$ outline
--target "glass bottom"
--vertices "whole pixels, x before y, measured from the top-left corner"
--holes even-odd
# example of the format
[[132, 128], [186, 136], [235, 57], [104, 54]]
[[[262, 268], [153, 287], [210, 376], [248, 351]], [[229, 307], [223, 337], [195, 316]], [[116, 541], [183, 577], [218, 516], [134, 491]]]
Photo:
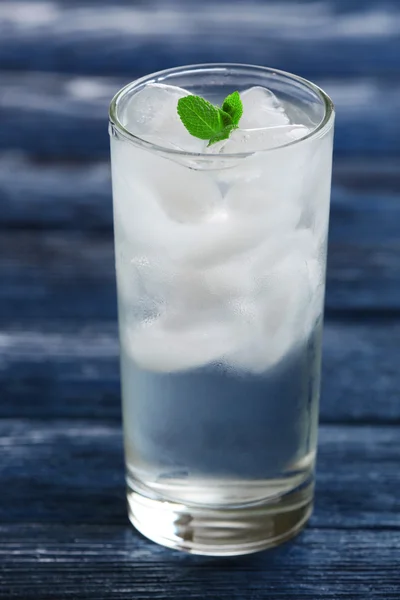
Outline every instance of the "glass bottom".
[[128, 484], [128, 505], [129, 519], [139, 532], [151, 540], [161, 545], [195, 554], [217, 556], [230, 556], [247, 554], [274, 547], [290, 539], [302, 530], [312, 513], [314, 481], [309, 482], [272, 499], [252, 505], [224, 508], [220, 507], [192, 506], [167, 500], [151, 498], [145, 495], [145, 486], [140, 485], [135, 489]]

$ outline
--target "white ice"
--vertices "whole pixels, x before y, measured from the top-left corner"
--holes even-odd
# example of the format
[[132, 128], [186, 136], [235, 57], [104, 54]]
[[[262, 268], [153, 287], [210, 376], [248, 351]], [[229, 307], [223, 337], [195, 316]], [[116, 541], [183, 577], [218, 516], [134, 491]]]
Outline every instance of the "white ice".
[[[286, 124], [265, 128], [234, 132], [220, 153], [241, 152], [256, 152], [230, 169], [214, 171], [189, 169], [166, 157], [122, 142], [113, 141], [113, 176], [118, 284], [122, 311], [121, 333], [124, 349], [140, 367], [156, 371], [173, 372], [219, 362], [236, 369], [260, 373], [274, 365], [297, 343], [309, 335], [322, 307], [323, 281], [319, 258], [319, 248], [311, 227], [304, 229], [304, 193], [308, 190], [306, 177], [310, 148], [306, 143], [300, 153], [296, 145], [290, 145], [268, 154], [268, 159], [256, 151], [284, 145], [309, 133], [304, 125]], [[174, 135], [187, 134], [176, 113], [177, 98], [188, 92], [157, 85], [149, 91], [151, 96], [143, 122], [137, 124], [153, 142], [162, 133], [174, 130]], [[149, 308], [149, 316], [139, 321], [129, 308], [137, 298]], [[264, 102], [283, 119], [285, 115], [275, 104], [274, 98], [263, 92]], [[157, 111], [156, 100], [162, 102], [162, 95], [175, 96], [168, 109]], [[178, 139], [166, 133], [164, 146], [172, 147]], [[139, 102], [147, 103], [145, 95]]]
[[220, 144], [219, 152], [223, 154], [229, 154], [255, 152], [272, 149], [287, 145], [306, 136], [310, 133], [309, 129], [303, 125], [290, 124], [286, 125], [273, 126], [265, 128], [249, 129], [244, 129], [240, 128], [233, 131], [228, 139]]
[[238, 129], [233, 131], [228, 139], [213, 145], [206, 149], [206, 153], [219, 154], [230, 154], [262, 151], [283, 146], [302, 138], [310, 133], [310, 129], [303, 124], [300, 119], [296, 121], [291, 120], [283, 103], [269, 90], [260, 86], [255, 86], [240, 93], [243, 106], [243, 114], [240, 120]]
[[272, 267], [267, 251], [265, 269], [261, 269], [262, 260], [257, 267], [259, 282], [254, 294], [234, 300], [235, 320], [235, 327], [241, 338], [242, 342], [240, 349], [227, 357], [227, 364], [241, 370], [257, 373], [261, 373], [275, 364], [297, 344], [305, 340], [310, 333], [322, 309], [323, 289], [322, 273], [314, 254], [314, 242], [309, 232], [303, 230], [294, 235], [290, 241], [286, 239], [286, 248]]
[[297, 343], [304, 341], [310, 333], [322, 308], [322, 276], [318, 261], [314, 258], [313, 239], [307, 230], [293, 233], [291, 239], [285, 239], [285, 249], [278, 259], [276, 249], [266, 241], [259, 253], [254, 256], [250, 253], [228, 265], [202, 270], [191, 267], [178, 269], [169, 281], [158, 279], [160, 290], [165, 300], [164, 311], [156, 318], [143, 324], [130, 324], [128, 318], [121, 328], [126, 351], [140, 367], [161, 372], [174, 372], [189, 368], [197, 368], [213, 362], [220, 362], [241, 371], [261, 373], [275, 364]]
[[191, 93], [179, 87], [162, 84], [148, 84], [132, 97], [125, 111], [124, 120], [124, 125], [128, 130], [142, 138], [157, 145], [171, 149], [185, 150], [189, 152], [203, 152], [206, 142], [190, 135], [182, 123], [177, 112], [177, 104], [179, 99], [187, 96]]
[[115, 206], [116, 219], [125, 236], [134, 241], [137, 253], [158, 256], [167, 256], [171, 260], [184, 264], [192, 264], [200, 267], [224, 261], [257, 245], [265, 235], [265, 222], [253, 218], [244, 220], [241, 213], [227, 212], [220, 188], [211, 173], [190, 170], [174, 162], [134, 148], [128, 144], [120, 144], [115, 147], [113, 161], [114, 168], [113, 177], [114, 194], [117, 199]]
[[218, 321], [209, 322], [205, 325], [197, 322], [189, 323], [182, 327], [171, 328], [161, 319], [154, 323], [133, 329], [128, 328], [122, 329], [122, 342], [124, 349], [139, 367], [158, 372], [174, 372], [199, 367], [217, 360], [236, 347], [238, 342], [235, 337], [236, 333], [229, 324]]
[[232, 133], [229, 140], [214, 145], [207, 149], [207, 142], [191, 136], [182, 123], [177, 112], [178, 100], [190, 94], [186, 89], [154, 82], [145, 86], [131, 98], [123, 117], [124, 124], [130, 131], [148, 141], [165, 148], [198, 153], [224, 153], [253, 152], [283, 145], [307, 135], [309, 129], [295, 123], [291, 123], [283, 105], [271, 91], [259, 86], [253, 87], [241, 93], [244, 110], [240, 123], [240, 129]]
[[240, 122], [241, 129], [252, 129], [269, 127], [290, 124], [289, 118], [285, 111], [284, 107], [275, 95], [269, 90], [260, 86], [255, 86], [240, 93], [243, 106], [243, 115]]

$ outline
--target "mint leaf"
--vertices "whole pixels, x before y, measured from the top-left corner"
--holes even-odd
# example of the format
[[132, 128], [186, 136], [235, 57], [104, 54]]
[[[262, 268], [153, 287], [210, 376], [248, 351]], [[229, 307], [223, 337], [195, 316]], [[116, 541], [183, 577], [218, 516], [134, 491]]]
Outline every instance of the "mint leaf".
[[224, 128], [221, 132], [217, 134], [212, 138], [210, 140], [207, 146], [208, 147], [218, 142], [223, 140], [228, 139], [231, 133], [234, 129], [238, 129], [236, 125], [231, 124]]
[[230, 114], [221, 109], [217, 108], [220, 112], [221, 118], [223, 125], [224, 128], [228, 127], [235, 124], [234, 123], [233, 120]]
[[223, 103], [222, 108], [223, 111], [231, 116], [234, 125], [238, 125], [243, 113], [243, 105], [238, 91], [236, 91], [226, 97]]
[[205, 140], [210, 139], [219, 133], [224, 127], [221, 115], [221, 111], [203, 98], [191, 95], [179, 99], [177, 110], [182, 122], [192, 136]]
[[205, 140], [209, 140], [209, 146], [219, 141], [229, 138], [230, 133], [237, 128], [243, 112], [243, 107], [239, 93], [237, 91], [227, 96], [223, 103], [222, 108], [213, 105], [205, 99], [198, 96], [192, 95], [179, 99], [177, 109], [178, 113], [183, 124], [192, 136]]

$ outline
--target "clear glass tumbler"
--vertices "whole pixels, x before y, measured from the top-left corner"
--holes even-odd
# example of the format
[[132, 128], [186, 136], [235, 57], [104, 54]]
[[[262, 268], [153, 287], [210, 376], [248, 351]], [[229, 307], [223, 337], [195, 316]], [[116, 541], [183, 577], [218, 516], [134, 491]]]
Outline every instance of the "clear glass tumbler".
[[[199, 554], [220, 555], [245, 554], [277, 545], [293, 536], [303, 527], [312, 512], [317, 434], [326, 255], [331, 177], [334, 113], [332, 103], [321, 89], [300, 77], [270, 69], [244, 65], [218, 64], [183, 67], [160, 72], [133, 82], [117, 93], [110, 106], [110, 121], [116, 265], [118, 294], [123, 414], [129, 518], [138, 530], [159, 544]], [[279, 126], [267, 143], [260, 137], [257, 150], [248, 151], [245, 134], [228, 153], [219, 147], [188, 152], [156, 136], [145, 139], [130, 127], [130, 122], [145, 123], [151, 108], [148, 102], [135, 103], [136, 95], [149, 84], [175, 85], [219, 103], [227, 94], [257, 86], [271, 89], [293, 120], [308, 127], [308, 133], [299, 139], [282, 139]]]

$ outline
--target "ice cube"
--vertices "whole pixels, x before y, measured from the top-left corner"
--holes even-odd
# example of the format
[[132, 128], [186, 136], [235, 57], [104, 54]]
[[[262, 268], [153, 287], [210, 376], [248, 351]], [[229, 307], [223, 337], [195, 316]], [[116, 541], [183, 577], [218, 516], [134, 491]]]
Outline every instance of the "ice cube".
[[161, 84], [148, 84], [132, 96], [123, 116], [123, 124], [135, 134], [156, 134], [169, 127], [173, 128], [180, 123], [180, 119], [177, 113], [177, 106], [178, 100], [190, 94], [182, 88]]
[[269, 90], [260, 86], [256, 86], [240, 93], [241, 98], [243, 105], [243, 115], [240, 121], [240, 128], [245, 129], [264, 128], [273, 126], [290, 124], [290, 120], [285, 111], [284, 107], [275, 95]]
[[[164, 272], [164, 280], [162, 283], [162, 290], [165, 300], [165, 305], [166, 321], [169, 327], [185, 327], [194, 323], [205, 322], [217, 320], [224, 307], [226, 300], [223, 296], [215, 294], [209, 285], [203, 269], [197, 269], [191, 265], [181, 264], [170, 264]], [[226, 317], [222, 313], [222, 321]]]
[[133, 329], [126, 327], [121, 330], [121, 341], [126, 351], [139, 367], [157, 372], [176, 372], [188, 369], [201, 367], [216, 361], [221, 361], [225, 354], [233, 351], [237, 346], [236, 331], [223, 321], [218, 321], [206, 323], [194, 323], [179, 327], [171, 327], [166, 320], [161, 318], [152, 323]]
[[127, 321], [123, 326], [124, 346], [140, 367], [162, 372], [170, 372], [199, 367], [217, 361], [237, 369], [260, 373], [274, 365], [300, 340], [305, 339], [306, 332], [310, 332], [321, 307], [321, 297], [315, 294], [321, 283], [321, 270], [315, 257], [314, 238], [308, 230], [300, 230], [281, 239], [279, 248], [270, 240], [239, 258], [204, 270], [170, 261], [166, 256], [153, 262], [146, 258], [139, 257], [131, 262], [138, 280], [142, 282], [142, 290], [135, 289], [148, 306], [163, 307], [144, 323], [134, 327]]
[[315, 244], [311, 232], [303, 230], [294, 234], [287, 243], [286, 249], [281, 251], [280, 257], [273, 266], [267, 248], [263, 257], [259, 257], [254, 271], [254, 278], [260, 280], [255, 293], [235, 299], [232, 304], [236, 319], [237, 334], [242, 341], [240, 349], [226, 359], [228, 364], [235, 369], [260, 373], [270, 368], [280, 360], [293, 348], [307, 338], [322, 310], [323, 288], [323, 273], [320, 262], [315, 258]]
[[321, 121], [322, 116], [321, 111], [321, 107], [317, 104], [308, 104], [306, 109], [301, 103], [289, 102], [282, 101], [278, 98], [269, 90], [261, 86], [257, 86], [240, 93], [244, 109], [243, 115], [240, 121], [240, 127], [245, 129], [262, 128], [279, 125], [291, 124], [304, 124], [312, 131]]
[[113, 142], [113, 176], [115, 219], [125, 236], [134, 242], [138, 253], [143, 254], [168, 256], [171, 260], [191, 264], [197, 267], [220, 263], [257, 245], [265, 235], [265, 224], [260, 220], [254, 219], [243, 222], [242, 215], [231, 214], [224, 205], [221, 192], [211, 172], [190, 170], [169, 160], [152, 153], [139, 150], [126, 142]]
[[264, 224], [266, 235], [274, 238], [282, 236], [289, 229], [294, 229], [299, 221], [301, 214], [300, 204], [296, 202], [297, 194], [292, 193], [284, 179], [279, 180], [275, 177], [263, 177], [258, 181], [234, 185], [227, 193], [225, 197], [225, 205], [232, 215], [242, 219], [243, 224], [246, 220], [256, 221]]
[[309, 144], [305, 143], [300, 150], [296, 145], [279, 148], [279, 151], [252, 155], [244, 159], [237, 165], [231, 169], [222, 169], [218, 172], [217, 176], [221, 189], [226, 189], [224, 201], [226, 206], [231, 213], [239, 218], [258, 220], [265, 223], [266, 232], [277, 227], [276, 235], [280, 235], [286, 230], [296, 227], [300, 220], [303, 208], [304, 181], [308, 173], [307, 164], [309, 153]]
[[281, 125], [272, 127], [252, 129], [240, 129], [234, 130], [228, 139], [220, 143], [219, 152], [226, 154], [256, 152], [284, 146], [302, 138], [309, 134], [310, 130], [306, 126], [289, 124], [290, 125]]
[[256, 286], [256, 283], [251, 269], [252, 261], [252, 252], [248, 252], [241, 255], [237, 256], [230, 260], [213, 265], [206, 269], [204, 275], [207, 286], [215, 298], [223, 299], [229, 303], [238, 297], [246, 297], [253, 294]]
[[308, 176], [309, 170], [308, 166], [313, 147], [312, 138], [308, 137], [301, 145], [293, 144], [282, 146], [271, 151], [257, 152], [245, 157], [226, 155], [221, 152], [215, 160], [216, 166], [215, 177], [221, 190], [226, 194], [233, 185], [253, 184], [263, 186], [267, 184], [269, 188], [273, 186], [280, 195], [276, 197], [284, 197], [291, 193], [294, 198], [298, 198], [303, 186], [303, 180]]
[[263, 285], [267, 274], [278, 264], [293, 245], [294, 234], [287, 234], [281, 233], [277, 235], [265, 235], [261, 243], [257, 246], [224, 262], [209, 266], [204, 272], [204, 277], [208, 288], [215, 298], [224, 299], [230, 304], [240, 298], [252, 299], [256, 297]]
[[205, 146], [205, 142], [190, 135], [182, 123], [177, 112], [177, 104], [179, 99], [187, 96], [191, 93], [179, 87], [155, 83], [157, 84], [149, 84], [144, 87], [132, 97], [126, 109], [123, 119], [123, 124], [129, 131], [142, 138], [163, 147], [184, 150], [191, 152], [202, 152]]
[[[113, 143], [113, 184], [115, 188], [115, 206], [120, 215], [123, 226], [137, 233], [137, 226], [143, 218], [153, 219], [153, 228], [158, 229], [159, 220], [166, 227], [181, 223], [199, 223], [212, 214], [222, 201], [221, 193], [217, 184], [209, 173], [191, 170], [175, 162], [156, 153], [137, 148], [129, 143], [117, 141]], [[145, 233], [151, 236], [151, 230]]]

